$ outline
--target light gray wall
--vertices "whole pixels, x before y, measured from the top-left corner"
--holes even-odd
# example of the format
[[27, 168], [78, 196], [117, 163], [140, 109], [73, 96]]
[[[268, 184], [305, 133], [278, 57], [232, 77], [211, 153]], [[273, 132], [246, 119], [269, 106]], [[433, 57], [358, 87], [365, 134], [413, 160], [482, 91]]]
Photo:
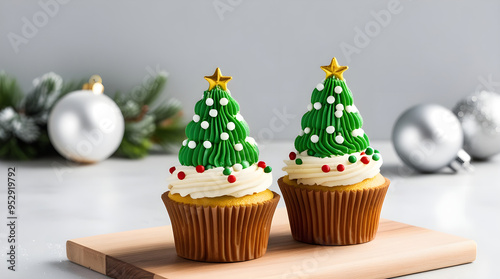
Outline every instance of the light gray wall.
[[[59, 3], [54, 0], [28, 1], [1, 1], [0, 5], [0, 68], [18, 77], [24, 89], [31, 89], [31, 80], [48, 71], [55, 71], [67, 79], [87, 77], [94, 73], [102, 74], [107, 93], [129, 90], [147, 76], [149, 69], [164, 68], [170, 73], [167, 92], [184, 102], [186, 118], [192, 117], [194, 104], [208, 85], [203, 76], [212, 74], [216, 67], [221, 67], [223, 74], [234, 76], [228, 87], [237, 100], [254, 136], [264, 141], [271, 136], [275, 139], [294, 139], [300, 128], [300, 121], [313, 89], [325, 76], [319, 67], [328, 64], [335, 55], [341, 64], [351, 67], [344, 75], [365, 121], [365, 130], [372, 139], [388, 139], [395, 119], [406, 107], [422, 102], [435, 102], [451, 107], [462, 97], [485, 85], [485, 80], [494, 80], [493, 89], [500, 88], [500, 1], [415, 1], [401, 0], [398, 7], [394, 1], [266, 1], [262, 0], [134, 1], [58, 0], [62, 3], [52, 7], [53, 13], [45, 11], [39, 3]], [[383, 26], [375, 21], [374, 13], [391, 13], [391, 18]], [[23, 34], [24, 19], [39, 26], [37, 31]], [[295, 116], [282, 127], [279, 114], [284, 111]], [[362, 42], [356, 28], [370, 32], [369, 41]], [[341, 45], [355, 47], [357, 52], [347, 56]], [[11, 43], [13, 33], [24, 38], [19, 45]]]

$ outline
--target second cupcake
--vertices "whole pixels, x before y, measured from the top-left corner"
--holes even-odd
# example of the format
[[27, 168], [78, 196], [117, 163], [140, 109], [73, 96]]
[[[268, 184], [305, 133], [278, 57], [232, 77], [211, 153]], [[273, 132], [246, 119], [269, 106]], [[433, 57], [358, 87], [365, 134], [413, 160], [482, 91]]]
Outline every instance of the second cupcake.
[[311, 102], [301, 121], [302, 131], [295, 141], [296, 151], [291, 152], [283, 170], [289, 174], [278, 180], [288, 212], [292, 234], [296, 240], [312, 244], [331, 245], [344, 245], [364, 243], [374, 238], [378, 228], [380, 214], [385, 195], [390, 181], [379, 173], [382, 160], [380, 153], [371, 147], [367, 136], [362, 129], [362, 118], [353, 102], [352, 95], [343, 78], [343, 73], [348, 67], [338, 65], [334, 57], [330, 65], [320, 67], [326, 72], [326, 79], [315, 87], [312, 93]]

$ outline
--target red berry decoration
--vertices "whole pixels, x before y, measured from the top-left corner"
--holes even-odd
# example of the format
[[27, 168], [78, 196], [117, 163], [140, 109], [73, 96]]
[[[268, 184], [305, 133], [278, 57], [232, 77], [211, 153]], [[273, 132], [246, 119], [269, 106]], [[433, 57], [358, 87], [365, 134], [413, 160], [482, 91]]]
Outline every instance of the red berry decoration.
[[178, 176], [178, 179], [183, 180], [186, 176], [186, 174], [182, 171], [180, 171], [177, 176]]
[[343, 164], [339, 164], [338, 166], [337, 164], [337, 171], [341, 172], [345, 170], [345, 166]]
[[295, 160], [296, 158], [296, 153], [294, 152], [290, 152], [289, 155], [290, 160]]
[[234, 183], [236, 181], [236, 177], [233, 175], [229, 175], [227, 179], [229, 183]]
[[361, 162], [365, 164], [368, 164], [370, 161], [368, 157], [367, 156], [363, 156], [361, 159]]
[[263, 168], [267, 167], [266, 166], [266, 163], [263, 161], [259, 161], [258, 163], [258, 167]]
[[196, 166], [196, 171], [199, 173], [203, 173], [205, 171], [205, 167], [203, 165], [200, 165]]
[[171, 174], [177, 169], [173, 166], [173, 167], [170, 168], [169, 171]]
[[365, 155], [365, 152], [364, 151], [359, 154], [361, 155]]
[[322, 169], [322, 171], [326, 173], [329, 172], [330, 172], [330, 166], [326, 165], [323, 165], [321, 169]]

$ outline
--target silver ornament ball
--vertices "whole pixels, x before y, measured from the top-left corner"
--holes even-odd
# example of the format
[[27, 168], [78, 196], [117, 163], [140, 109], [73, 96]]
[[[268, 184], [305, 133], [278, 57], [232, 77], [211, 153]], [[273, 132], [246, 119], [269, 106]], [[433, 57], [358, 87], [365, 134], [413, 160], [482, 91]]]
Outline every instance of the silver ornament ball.
[[463, 143], [463, 134], [460, 123], [455, 115], [449, 110], [439, 105], [433, 104], [422, 104], [413, 107], [405, 111], [397, 120], [393, 129], [392, 138], [395, 150], [405, 164], [421, 172], [435, 172], [447, 166], [457, 169], [458, 167], [454, 160], [458, 160], [460, 164], [468, 164], [469, 156], [461, 150]]
[[124, 132], [124, 119], [118, 107], [113, 100], [103, 94], [96, 94], [89, 90], [82, 90], [69, 93], [57, 102], [50, 114], [48, 121], [48, 133], [52, 144], [57, 151], [64, 157], [70, 160], [83, 163], [92, 163], [101, 161], [112, 155], [120, 145]]
[[482, 92], [474, 94], [463, 99], [458, 102], [453, 111], [457, 116], [462, 126], [464, 134], [464, 150], [468, 152], [473, 158], [483, 160], [500, 153], [500, 95], [492, 92], [482, 91]]

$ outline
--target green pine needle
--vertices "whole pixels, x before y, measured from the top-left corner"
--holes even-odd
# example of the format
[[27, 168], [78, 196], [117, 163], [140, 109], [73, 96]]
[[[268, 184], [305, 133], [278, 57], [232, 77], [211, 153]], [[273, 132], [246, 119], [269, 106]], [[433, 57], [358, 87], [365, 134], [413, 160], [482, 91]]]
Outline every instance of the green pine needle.
[[23, 94], [18, 84], [16, 79], [9, 76], [4, 72], [2, 70], [0, 73], [0, 110], [5, 109], [3, 108], [9, 107], [18, 108], [19, 105], [23, 97]]

